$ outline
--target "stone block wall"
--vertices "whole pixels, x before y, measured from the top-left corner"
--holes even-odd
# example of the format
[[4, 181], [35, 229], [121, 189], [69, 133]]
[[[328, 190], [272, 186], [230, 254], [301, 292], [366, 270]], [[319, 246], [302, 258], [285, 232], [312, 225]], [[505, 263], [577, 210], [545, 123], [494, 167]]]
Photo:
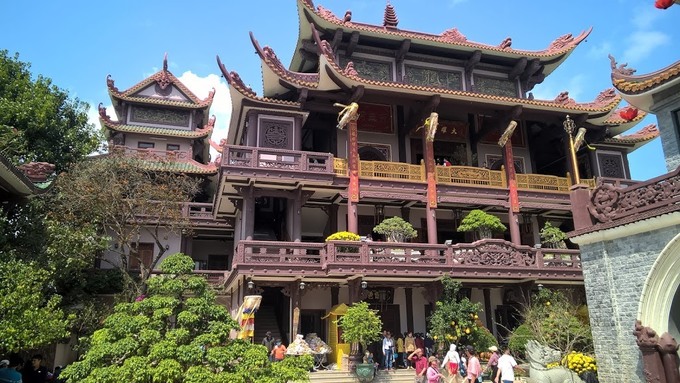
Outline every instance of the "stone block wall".
[[680, 87], [676, 86], [662, 92], [654, 97], [655, 104], [652, 107], [652, 112], [656, 115], [665, 159], [668, 172], [675, 170], [680, 164]]
[[663, 249], [680, 231], [680, 224], [662, 229], [637, 234], [608, 241], [599, 242], [581, 246], [581, 257], [587, 298], [594, 341], [595, 351], [597, 357], [600, 383], [624, 382], [643, 383], [641, 356], [632, 333], [634, 327], [643, 287], [653, 264]]

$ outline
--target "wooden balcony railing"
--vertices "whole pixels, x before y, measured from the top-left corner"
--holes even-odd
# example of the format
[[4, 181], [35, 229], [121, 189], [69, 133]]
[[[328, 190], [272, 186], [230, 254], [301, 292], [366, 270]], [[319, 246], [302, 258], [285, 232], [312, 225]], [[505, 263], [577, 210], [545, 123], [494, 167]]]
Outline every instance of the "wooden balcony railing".
[[168, 161], [192, 159], [192, 155], [190, 151], [171, 151], [156, 149], [133, 148], [125, 146], [115, 146], [111, 148], [111, 152], [124, 153], [125, 155], [147, 160]]
[[325, 173], [333, 173], [334, 169], [333, 156], [330, 154], [266, 148], [235, 146], [228, 145], [223, 148], [222, 166], [253, 168], [276, 170]]
[[568, 177], [558, 177], [549, 175], [529, 174], [517, 174], [517, 185], [519, 189], [551, 191], [569, 192], [570, 182]]
[[198, 203], [192, 202], [184, 204], [184, 214], [193, 220], [214, 220], [213, 209], [213, 204], [209, 203]]
[[421, 182], [426, 179], [424, 165], [413, 165], [405, 163], [378, 161], [360, 161], [360, 176], [367, 178], [375, 178], [396, 180], [405, 181], [416, 181]]
[[334, 241], [323, 243], [240, 241], [234, 258], [233, 269], [279, 275], [333, 275], [357, 273], [373, 273], [380, 274], [388, 270], [396, 276], [434, 275], [451, 272], [455, 274], [496, 277], [500, 275], [509, 277], [550, 276], [582, 280], [580, 254], [579, 250], [561, 249], [545, 249], [514, 245], [504, 240], [487, 239], [471, 243], [463, 243], [450, 246], [412, 243], [358, 242]]
[[498, 171], [475, 167], [459, 166], [436, 166], [436, 174], [437, 182], [447, 184], [456, 184], [480, 186], [507, 187], [507, 183], [505, 173], [503, 170]]

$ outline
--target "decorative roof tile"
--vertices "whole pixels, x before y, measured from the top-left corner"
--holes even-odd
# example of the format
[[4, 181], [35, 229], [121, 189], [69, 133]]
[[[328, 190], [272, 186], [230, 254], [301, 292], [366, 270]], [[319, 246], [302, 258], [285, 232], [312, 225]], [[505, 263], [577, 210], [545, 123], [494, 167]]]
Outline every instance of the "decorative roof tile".
[[605, 138], [604, 143], [622, 144], [637, 144], [646, 142], [652, 140], [660, 135], [658, 128], [655, 124], [649, 124], [640, 130], [632, 134], [626, 135], [619, 135], [609, 138]]
[[[315, 8], [312, 0], [300, 0], [301, 4], [310, 12], [325, 21], [345, 29], [369, 32], [374, 32], [403, 39], [422, 40], [431, 42], [449, 44], [453, 46], [464, 47], [483, 50], [489, 53], [497, 52], [518, 57], [552, 58], [565, 54], [572, 50], [590, 34], [592, 27], [577, 36], [566, 34], [555, 39], [546, 49], [539, 51], [520, 50], [511, 48], [511, 39], [507, 38], [497, 46], [470, 41], [454, 27], [438, 35], [398, 29], [389, 25], [380, 26], [354, 22], [349, 18], [340, 19], [331, 11], [319, 5]], [[388, 10], [386, 9], [386, 20]]]
[[[162, 70], [145, 79], [124, 91], [120, 91], [115, 85], [114, 81], [109, 74], [107, 77], [107, 85], [110, 97], [130, 102], [147, 103], [161, 105], [174, 106], [186, 108], [197, 108], [202, 109], [211, 106], [216, 89], [212, 89], [207, 98], [201, 100], [192, 92], [167, 69], [167, 53], [164, 58]], [[154, 83], [156, 83], [161, 89], [165, 89], [169, 86], [175, 86], [191, 101], [189, 102], [149, 97], [135, 97], [134, 94]]]
[[614, 111], [601, 125], [619, 125], [632, 123], [636, 123], [640, 121], [647, 116], [647, 112], [640, 110], [637, 111], [637, 115], [632, 119], [629, 120], [625, 119], [621, 116], [621, 112], [626, 111], [631, 106], [624, 106], [626, 107], [619, 108]]
[[338, 74], [348, 79], [365, 84], [383, 87], [436, 93], [444, 95], [451, 95], [482, 100], [497, 101], [502, 101], [530, 106], [541, 106], [554, 108], [565, 111], [573, 111], [594, 112], [598, 113], [609, 112], [615, 108], [621, 101], [621, 96], [612, 88], [603, 91], [598, 95], [594, 101], [587, 103], [578, 103], [568, 97], [568, 92], [563, 92], [554, 100], [541, 100], [502, 96], [456, 90], [446, 88], [426, 86], [404, 83], [388, 81], [381, 81], [364, 78], [359, 75], [356, 71], [349, 67], [344, 69], [340, 68], [336, 62], [331, 46], [325, 39], [319, 42], [323, 55], [330, 68]]
[[226, 69], [218, 55], [217, 57], [217, 63], [224, 77], [229, 85], [245, 97], [255, 101], [273, 104], [291, 106], [300, 106], [301, 104], [297, 102], [282, 100], [266, 97], [261, 97], [257, 95], [255, 91], [254, 91], [243, 82], [238, 73], [234, 71], [230, 72]]
[[680, 61], [675, 62], [667, 67], [651, 73], [642, 75], [633, 75], [636, 71], [633, 69], [627, 68], [627, 64], [618, 65], [615, 59], [610, 55], [612, 75], [612, 82], [616, 89], [625, 94], [637, 94], [646, 92], [672, 81], [680, 78]]
[[212, 132], [214, 128], [216, 119], [214, 115], [210, 118], [208, 122], [203, 128], [194, 130], [187, 130], [146, 126], [122, 124], [118, 121], [111, 120], [110, 116], [106, 114], [106, 109], [101, 102], [98, 107], [101, 124], [104, 128], [120, 132], [145, 134], [170, 137], [194, 138], [208, 137]]
[[289, 82], [308, 88], [315, 88], [318, 86], [319, 78], [319, 73], [308, 73], [294, 72], [287, 69], [281, 62], [273, 49], [268, 46], [262, 48], [254, 36], [252, 32], [250, 32], [251, 41], [262, 61], [275, 73], [281, 78]]

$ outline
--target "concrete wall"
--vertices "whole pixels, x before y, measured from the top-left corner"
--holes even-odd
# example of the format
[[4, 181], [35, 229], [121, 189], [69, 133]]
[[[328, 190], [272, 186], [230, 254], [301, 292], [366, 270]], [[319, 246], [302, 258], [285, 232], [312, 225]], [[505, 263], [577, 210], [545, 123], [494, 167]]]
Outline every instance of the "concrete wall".
[[652, 107], [652, 112], [656, 115], [660, 132], [666, 165], [669, 172], [675, 170], [680, 164], [680, 86], [676, 86], [665, 91], [655, 97], [655, 103]]
[[[179, 234], [169, 232], [164, 229], [160, 229], [160, 233], [161, 243], [169, 248], [165, 252], [161, 260], [170, 255], [180, 252], [181, 246], [181, 239]], [[105, 252], [102, 258], [107, 261], [101, 262], [101, 268], [107, 269], [114, 267], [113, 265], [120, 266], [120, 257], [118, 251], [113, 249]], [[159, 249], [157, 244], [155, 244], [152, 236], [143, 229], [140, 233], [139, 243], [154, 243], [154, 256], [158, 253]], [[110, 234], [113, 239], [111, 245], [112, 249], [116, 241], [115, 240], [115, 236]]]
[[581, 257], [595, 350], [598, 362], [599, 376], [601, 382], [643, 382], [641, 356], [632, 333], [638, 313], [642, 291], [653, 264], [667, 243], [680, 232], [680, 225], [673, 225], [652, 231], [634, 230], [630, 234], [588, 244], [581, 243]]

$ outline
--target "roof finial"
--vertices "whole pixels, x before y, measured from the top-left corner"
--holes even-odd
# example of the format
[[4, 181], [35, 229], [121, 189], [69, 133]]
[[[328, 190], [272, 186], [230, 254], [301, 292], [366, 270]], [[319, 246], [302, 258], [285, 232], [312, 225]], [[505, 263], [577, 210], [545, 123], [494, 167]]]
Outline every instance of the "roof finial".
[[396, 28], [398, 23], [398, 19], [395, 11], [393, 6], [390, 4], [389, 0], [387, 2], [387, 4], [384, 16], [384, 26], [390, 28]]
[[168, 69], [167, 59], [168, 55], [166, 51], [164, 55], [163, 66], [163, 71], [167, 71]]

